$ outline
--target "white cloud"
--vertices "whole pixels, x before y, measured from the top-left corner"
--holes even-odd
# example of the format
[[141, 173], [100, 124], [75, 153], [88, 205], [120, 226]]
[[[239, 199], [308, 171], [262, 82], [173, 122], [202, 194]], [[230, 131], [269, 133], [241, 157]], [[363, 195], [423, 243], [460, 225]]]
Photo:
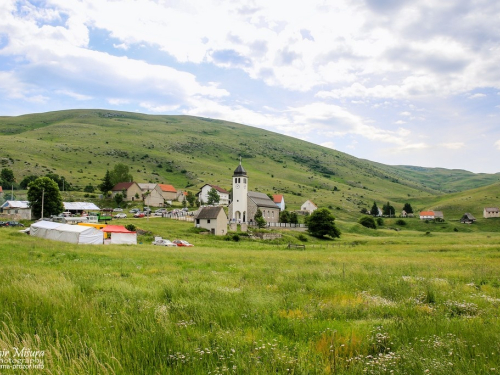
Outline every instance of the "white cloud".
[[439, 145], [448, 149], [457, 150], [463, 148], [465, 145], [465, 143], [461, 142], [456, 142], [452, 143], [442, 143]]
[[56, 90], [56, 93], [63, 95], [65, 95], [73, 98], [79, 101], [89, 100], [93, 98], [92, 97], [87, 95], [83, 95], [69, 90]]
[[500, 150], [500, 139], [494, 143], [495, 147], [499, 150]]
[[470, 99], [475, 99], [482, 98], [486, 97], [486, 95], [481, 93], [477, 93], [472, 95], [471, 95], [467, 98]]

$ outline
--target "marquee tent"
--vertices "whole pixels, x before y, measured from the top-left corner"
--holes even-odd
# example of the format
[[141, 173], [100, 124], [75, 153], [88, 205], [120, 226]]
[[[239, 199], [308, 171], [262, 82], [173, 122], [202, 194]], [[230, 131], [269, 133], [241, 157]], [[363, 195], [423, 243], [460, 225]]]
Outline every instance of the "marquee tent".
[[132, 244], [137, 245], [137, 233], [127, 230], [125, 227], [117, 225], [108, 225], [101, 230], [106, 233], [110, 233], [111, 237], [110, 242], [112, 244]]
[[99, 245], [103, 244], [103, 237], [102, 232], [92, 227], [56, 223], [43, 221], [32, 224], [31, 227], [30, 234], [42, 238], [65, 242], [79, 244], [92, 244]]

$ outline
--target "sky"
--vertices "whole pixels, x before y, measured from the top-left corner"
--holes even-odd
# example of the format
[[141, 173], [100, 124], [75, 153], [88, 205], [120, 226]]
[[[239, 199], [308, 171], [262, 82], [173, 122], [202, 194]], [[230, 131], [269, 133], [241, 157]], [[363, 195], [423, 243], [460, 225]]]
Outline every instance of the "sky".
[[500, 173], [500, 3], [496, 0], [337, 0], [333, 1], [247, 0], [30, 0], [0, 0], [0, 116], [10, 116], [67, 109], [96, 108], [156, 114], [192, 115], [233, 121], [298, 138], [361, 158], [392, 165], [409, 165], [463, 169], [478, 173]]

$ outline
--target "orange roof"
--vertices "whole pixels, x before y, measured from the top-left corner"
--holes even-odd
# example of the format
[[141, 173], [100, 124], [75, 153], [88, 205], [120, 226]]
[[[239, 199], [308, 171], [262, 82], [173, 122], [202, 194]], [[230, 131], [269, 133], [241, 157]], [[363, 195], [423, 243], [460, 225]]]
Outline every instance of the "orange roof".
[[281, 203], [283, 199], [283, 195], [279, 194], [277, 195], [273, 195], [273, 199], [275, 203]]
[[0, 192], [3, 192], [2, 187], [1, 185], [0, 188]]
[[420, 216], [434, 216], [434, 211], [422, 211], [421, 213], [420, 211]]
[[162, 184], [158, 184], [161, 190], [165, 192], [171, 192], [176, 193], [177, 191], [174, 187], [173, 185]]

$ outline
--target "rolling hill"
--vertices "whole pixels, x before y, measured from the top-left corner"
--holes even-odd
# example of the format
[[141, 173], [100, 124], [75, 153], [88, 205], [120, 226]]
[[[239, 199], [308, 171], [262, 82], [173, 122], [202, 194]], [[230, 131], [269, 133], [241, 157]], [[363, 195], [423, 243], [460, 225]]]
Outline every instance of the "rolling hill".
[[399, 211], [406, 201], [416, 202], [420, 209], [444, 200], [443, 194], [453, 192], [458, 196], [465, 190], [487, 186], [499, 181], [500, 175], [479, 174], [463, 171], [402, 166], [390, 166], [356, 158], [347, 154], [272, 132], [235, 123], [199, 117], [154, 115], [95, 109], [91, 110], [70, 110], [10, 117], [0, 117], [0, 162], [2, 168], [11, 168], [19, 182], [26, 175], [43, 175], [50, 172], [63, 176], [76, 187], [82, 188], [89, 184], [98, 185], [106, 172], [119, 162], [129, 165], [135, 181], [170, 183], [179, 188], [195, 191], [205, 183], [211, 183], [230, 189], [232, 172], [238, 163], [240, 154], [249, 176], [250, 189], [267, 193], [284, 193], [289, 209], [296, 209], [307, 199], [334, 209], [336, 216], [345, 220], [357, 218], [362, 207], [370, 208], [374, 201], [381, 205], [389, 200]]

